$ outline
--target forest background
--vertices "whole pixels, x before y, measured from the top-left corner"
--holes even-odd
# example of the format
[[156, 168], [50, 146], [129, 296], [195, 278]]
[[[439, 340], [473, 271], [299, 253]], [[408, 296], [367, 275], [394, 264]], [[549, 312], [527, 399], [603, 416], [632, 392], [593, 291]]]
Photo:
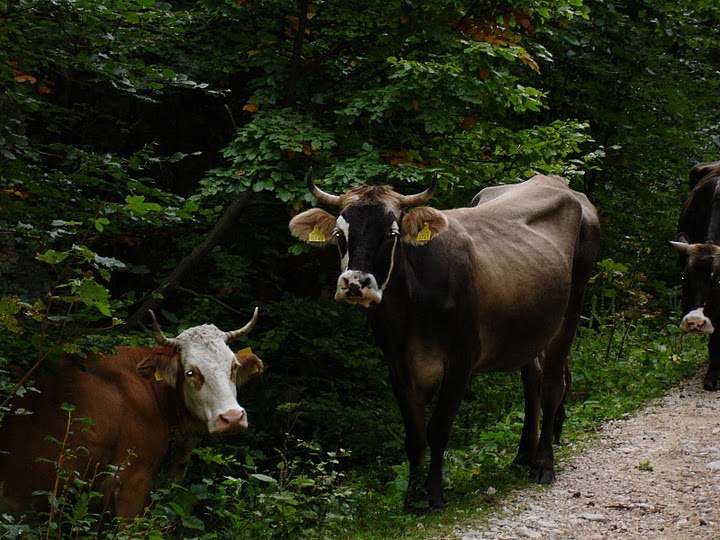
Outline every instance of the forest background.
[[[525, 477], [510, 467], [523, 416], [518, 374], [484, 376], [475, 381], [458, 418], [448, 454], [448, 511], [431, 515], [406, 515], [401, 511], [405, 477], [401, 423], [382, 362], [360, 308], [338, 305], [331, 300], [338, 263], [334, 250], [314, 250], [294, 242], [287, 230], [289, 218], [313, 204], [304, 179], [311, 166], [321, 188], [337, 193], [359, 183], [389, 183], [403, 193], [421, 191], [437, 173], [440, 185], [432, 204], [439, 208], [465, 206], [482, 187], [527, 179], [535, 172], [560, 174], [595, 203], [602, 217], [604, 242], [572, 360], [574, 378], [568, 438], [580, 440], [599, 420], [624, 414], [704, 362], [703, 342], [678, 335], [678, 263], [666, 240], [673, 239], [692, 164], [720, 157], [720, 17], [715, 0], [404, 1], [212, 0], [159, 2], [152, 0], [7, 0], [0, 2], [0, 345], [0, 415], [15, 388], [11, 368], [49, 365], [63, 354], [82, 355], [124, 344], [152, 344], [146, 310], [154, 308], [168, 336], [205, 321], [227, 330], [243, 325], [258, 305], [261, 320], [246, 342], [266, 363], [266, 372], [241, 390], [241, 402], [249, 409], [252, 427], [236, 437], [203, 440], [185, 483], [156, 491], [147, 513], [119, 532], [71, 499], [42, 528], [43, 536], [107, 537], [208, 538], [416, 538], [448, 528], [465, 513], [480, 513]], [[38, 532], [35, 524], [0, 515], [0, 538]]]

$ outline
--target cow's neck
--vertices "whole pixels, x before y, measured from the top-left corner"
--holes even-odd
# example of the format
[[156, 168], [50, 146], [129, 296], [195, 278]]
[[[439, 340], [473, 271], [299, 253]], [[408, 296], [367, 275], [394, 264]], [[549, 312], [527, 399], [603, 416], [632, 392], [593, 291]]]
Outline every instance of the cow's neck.
[[163, 382], [153, 384], [153, 389], [155, 393], [158, 405], [168, 422], [169, 433], [173, 433], [186, 434], [195, 430], [193, 424], [194, 424], [189, 412], [185, 405], [181, 382], [178, 389], [173, 388]]

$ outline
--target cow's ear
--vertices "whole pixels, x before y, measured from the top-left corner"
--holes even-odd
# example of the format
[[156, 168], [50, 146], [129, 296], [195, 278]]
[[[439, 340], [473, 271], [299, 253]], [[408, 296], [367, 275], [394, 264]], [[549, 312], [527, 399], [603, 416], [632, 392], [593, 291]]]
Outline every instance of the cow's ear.
[[164, 382], [175, 389], [177, 382], [177, 376], [180, 359], [180, 353], [172, 348], [162, 347], [154, 349], [150, 355], [138, 364], [137, 368], [137, 372], [145, 378], [151, 378], [158, 382]]
[[689, 244], [691, 243], [689, 238], [685, 232], [679, 232], [676, 237], [675, 241], [677, 242]]
[[403, 217], [401, 231], [402, 229], [402, 241], [414, 245], [423, 245], [448, 229], [448, 221], [446, 216], [441, 212], [430, 207], [417, 207]]
[[337, 240], [333, 233], [336, 227], [336, 218], [324, 210], [317, 208], [313, 208], [295, 216], [290, 222], [289, 226], [291, 234], [300, 240], [314, 246], [322, 246], [328, 244], [335, 244]]
[[233, 382], [238, 385], [242, 385], [250, 378], [261, 373], [264, 369], [263, 362], [252, 352], [243, 350], [236, 354], [236, 360], [235, 369], [233, 369]]

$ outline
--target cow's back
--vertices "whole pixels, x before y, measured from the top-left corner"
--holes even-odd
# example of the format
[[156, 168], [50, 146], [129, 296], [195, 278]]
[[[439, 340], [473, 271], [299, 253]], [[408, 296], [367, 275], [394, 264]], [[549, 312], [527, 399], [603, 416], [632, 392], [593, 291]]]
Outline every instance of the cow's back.
[[693, 189], [700, 181], [709, 176], [720, 176], [720, 161], [715, 161], [713, 162], [708, 162], [698, 163], [694, 166], [692, 168], [689, 174], [690, 188]]
[[[583, 218], [583, 207], [581, 201], [561, 180], [550, 177], [537, 176], [523, 183], [504, 186], [491, 190], [492, 197], [480, 197], [481, 203], [474, 207], [447, 211], [447, 215], [457, 221], [472, 239], [481, 272], [478, 277], [482, 285], [487, 284], [482, 298], [492, 298], [491, 302], [483, 302], [497, 307], [498, 311], [514, 318], [517, 306], [533, 317], [532, 306], [542, 304], [547, 310], [549, 297], [556, 294], [558, 303], [565, 303], [565, 295], [570, 282], [577, 241]], [[532, 298], [538, 294], [544, 301], [533, 302]]]
[[689, 243], [720, 242], [720, 195], [718, 191], [720, 180], [720, 176], [710, 174], [700, 180], [688, 196], [681, 210], [677, 230], [678, 235], [684, 234]]
[[[43, 374], [35, 385], [42, 393], [31, 392], [14, 402], [14, 407], [32, 411], [32, 415], [7, 415], [0, 426], [0, 507], [3, 501], [12, 510], [28, 508], [33, 490], [51, 490], [55, 477], [55, 464], [62, 454], [60, 443], [70, 431], [64, 454], [76, 456], [62, 468], [86, 471], [85, 476], [92, 477], [96, 465], [101, 473], [109, 463], [157, 468], [167, 442], [167, 426], [150, 383], [137, 374], [136, 365], [148, 355], [149, 348], [119, 347], [117, 355], [76, 363], [65, 360], [58, 371]], [[69, 413], [61, 407], [65, 402], [75, 409]], [[91, 425], [79, 419], [92, 418]], [[68, 425], [70, 417], [74, 420]]]

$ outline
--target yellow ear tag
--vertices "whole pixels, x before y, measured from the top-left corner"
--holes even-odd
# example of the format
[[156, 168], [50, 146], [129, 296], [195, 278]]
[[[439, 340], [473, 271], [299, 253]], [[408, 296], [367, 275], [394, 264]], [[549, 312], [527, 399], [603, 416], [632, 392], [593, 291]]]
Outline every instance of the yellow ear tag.
[[155, 380], [159, 382], [162, 381], [163, 381], [163, 377], [160, 371], [160, 369], [161, 368], [157, 367], [155, 372], [154, 375]]
[[319, 230], [317, 224], [309, 234], [309, 242], [323, 243], [326, 241], [326, 237], [323, 232]]
[[[253, 375], [259, 372], [259, 368], [258, 368], [257, 364], [253, 363], [249, 372], [248, 375], [249, 376]], [[247, 347], [237, 352], [238, 355], [243, 354], [252, 354], [252, 351], [250, 347]]]
[[417, 241], [425, 242], [430, 240], [432, 236], [432, 234], [429, 228], [429, 224], [428, 222], [424, 222], [424, 226], [422, 230], [418, 232], [417, 238], [416, 236]]

